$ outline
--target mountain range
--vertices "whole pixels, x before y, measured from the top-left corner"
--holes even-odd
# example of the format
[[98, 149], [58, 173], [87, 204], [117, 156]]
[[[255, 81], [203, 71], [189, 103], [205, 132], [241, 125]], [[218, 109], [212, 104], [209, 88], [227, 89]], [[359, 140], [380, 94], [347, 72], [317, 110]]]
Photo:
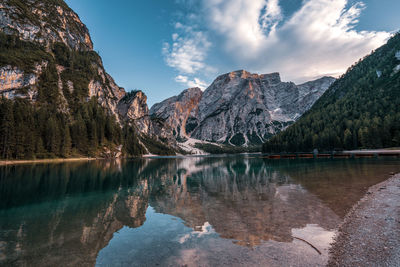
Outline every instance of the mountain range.
[[[117, 84], [104, 68], [101, 57], [93, 50], [93, 44], [88, 30], [79, 17], [64, 1], [7, 0], [0, 3], [0, 136], [0, 158], [8, 159], [82, 156], [109, 157], [134, 156], [145, 154], [203, 153], [211, 146], [215, 148], [240, 147], [239, 151], [264, 145], [264, 151], [294, 150], [309, 150], [314, 147], [322, 149], [393, 146], [399, 143], [396, 106], [399, 70], [400, 49], [397, 35], [386, 45], [354, 66], [341, 78], [325, 77], [298, 85], [292, 82], [282, 82], [279, 73], [255, 74], [242, 69], [221, 75], [204, 91], [198, 88], [191, 88], [148, 108], [146, 94], [139, 90], [128, 92]], [[377, 133], [382, 134], [382, 140], [372, 141]], [[384, 113], [385, 107], [389, 107], [389, 113]]]
[[331, 77], [324, 77], [317, 80], [298, 85], [291, 82], [282, 82], [279, 73], [264, 74], [260, 75], [250, 73], [244, 70], [239, 70], [219, 76], [203, 93], [199, 88], [191, 88], [184, 91], [180, 94], [155, 105], [149, 110], [151, 118], [163, 121], [165, 131], [171, 131], [178, 142], [184, 142], [191, 139], [236, 146], [253, 146], [261, 144], [291, 124], [313, 105], [316, 100], [324, 93], [335, 80]]
[[3, 137], [0, 143], [2, 150], [1, 158], [20, 158], [86, 155], [112, 157], [125, 155], [189, 153], [199, 151], [194, 148], [196, 143], [219, 143], [232, 146], [250, 146], [259, 145], [291, 124], [319, 98], [335, 79], [328, 77], [300, 85], [282, 82], [278, 73], [259, 75], [242, 70], [220, 75], [204, 93], [199, 88], [191, 88], [148, 109], [146, 95], [141, 91], [126, 92], [124, 88], [119, 87], [105, 69], [100, 56], [94, 51], [89, 31], [74, 11], [70, 9], [64, 1], [8, 0], [0, 3], [0, 36], [1, 40], [0, 63], [0, 86], [2, 121], [0, 130]]

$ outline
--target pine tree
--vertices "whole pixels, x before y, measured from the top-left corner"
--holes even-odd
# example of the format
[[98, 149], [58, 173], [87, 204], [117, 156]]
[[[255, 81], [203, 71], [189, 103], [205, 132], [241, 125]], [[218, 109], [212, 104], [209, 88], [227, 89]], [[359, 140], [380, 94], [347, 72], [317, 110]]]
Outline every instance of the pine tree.
[[353, 139], [352, 132], [348, 129], [346, 129], [344, 133], [344, 148], [349, 149], [353, 149]]
[[57, 119], [53, 116], [49, 118], [49, 119], [46, 126], [45, 136], [46, 144], [46, 149], [51, 153], [57, 156], [60, 150], [60, 132], [57, 123]]
[[71, 154], [71, 139], [69, 127], [67, 124], [63, 129], [63, 137], [61, 149], [60, 154], [64, 157], [69, 157]]
[[14, 129], [13, 104], [12, 101], [2, 98], [1, 97], [0, 112], [0, 152], [1, 158], [5, 159], [9, 159], [13, 157], [14, 146], [15, 142]]
[[80, 152], [84, 154], [87, 154], [88, 150], [88, 138], [86, 126], [84, 121], [80, 113], [78, 113], [76, 117], [75, 121], [72, 125], [72, 141], [73, 147], [74, 147]]

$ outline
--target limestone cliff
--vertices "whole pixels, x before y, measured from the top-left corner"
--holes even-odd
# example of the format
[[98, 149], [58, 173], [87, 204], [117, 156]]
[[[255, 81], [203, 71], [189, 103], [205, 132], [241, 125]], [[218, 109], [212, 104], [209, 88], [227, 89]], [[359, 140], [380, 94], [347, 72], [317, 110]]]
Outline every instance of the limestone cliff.
[[0, 28], [2, 32], [11, 35], [16, 35], [23, 40], [40, 43], [49, 49], [53, 43], [62, 42], [70, 48], [76, 50], [85, 50], [89, 51], [93, 49], [93, 44], [87, 28], [81, 21], [78, 15], [68, 7], [66, 3], [62, 0], [47, 1], [31, 0], [5, 0], [0, 3]]
[[146, 134], [150, 134], [151, 125], [149, 115], [149, 110], [147, 104], [147, 96], [141, 91], [133, 91], [126, 94], [119, 102], [117, 107], [120, 117], [126, 121], [130, 121], [135, 123], [141, 133]]
[[150, 111], [150, 115], [153, 119], [154, 123], [157, 119], [163, 122], [162, 126], [156, 134], [163, 136], [166, 136], [172, 132], [172, 136], [178, 140], [183, 140], [188, 137], [197, 125], [198, 109], [198, 105], [201, 99], [203, 92], [198, 88], [190, 88], [183, 91], [180, 95], [169, 98], [160, 103], [153, 105]]

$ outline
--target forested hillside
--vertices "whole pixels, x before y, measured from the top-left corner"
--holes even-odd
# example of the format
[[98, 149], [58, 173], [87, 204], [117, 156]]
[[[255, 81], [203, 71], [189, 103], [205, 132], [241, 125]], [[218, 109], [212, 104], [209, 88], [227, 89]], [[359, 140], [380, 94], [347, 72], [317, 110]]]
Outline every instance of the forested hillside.
[[263, 145], [263, 152], [287, 152], [310, 151], [316, 148], [320, 150], [348, 149], [396, 147], [400, 146], [400, 34], [396, 34], [383, 46], [350, 67], [346, 73], [332, 85], [310, 110], [303, 115], [298, 121], [283, 132], [275, 136]]
[[105, 157], [135, 156], [147, 153], [160, 154], [174, 154], [174, 151], [162, 143], [150, 133], [149, 119], [146, 97], [143, 93], [127, 93], [115, 83], [111, 76], [106, 73], [100, 56], [94, 51], [89, 32], [78, 16], [61, 0], [44, 1], [32, 0], [4, 0], [0, 8], [0, 159], [23, 159], [90, 156]]

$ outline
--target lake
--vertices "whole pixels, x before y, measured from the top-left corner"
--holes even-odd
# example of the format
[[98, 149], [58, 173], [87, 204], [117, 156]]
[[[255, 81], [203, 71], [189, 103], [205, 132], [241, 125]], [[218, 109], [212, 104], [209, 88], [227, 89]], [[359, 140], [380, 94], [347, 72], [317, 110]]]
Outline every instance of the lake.
[[258, 156], [242, 155], [241, 156], [166, 158], [113, 161], [100, 161], [4, 166], [0, 167], [0, 265], [9, 266], [211, 266], [219, 265], [234, 266], [323, 266], [327, 261], [329, 247], [336, 230], [348, 211], [365, 193], [369, 187], [388, 178], [392, 172], [400, 172], [400, 161], [396, 159], [366, 159], [272, 160], [263, 159]]

